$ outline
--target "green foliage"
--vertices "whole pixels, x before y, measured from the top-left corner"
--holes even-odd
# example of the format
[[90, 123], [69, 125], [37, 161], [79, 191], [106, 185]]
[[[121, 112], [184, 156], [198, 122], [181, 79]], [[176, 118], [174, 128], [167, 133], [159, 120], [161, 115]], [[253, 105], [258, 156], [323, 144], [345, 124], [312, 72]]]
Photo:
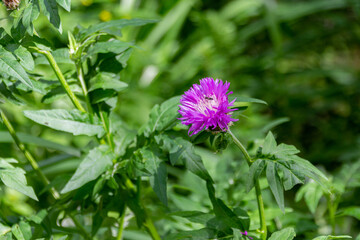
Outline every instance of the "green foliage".
[[[358, 90], [358, 41], [360, 6], [355, 0], [278, 1], [209, 1], [205, 3], [198, 0], [170, 1], [118, 1], [23, 0], [17, 10], [7, 11], [0, 5], [0, 107], [9, 119], [0, 123], [0, 239], [250, 239], [341, 239], [355, 238], [359, 227], [359, 205], [358, 196], [360, 184]], [[200, 78], [207, 76], [231, 81], [230, 91], [236, 92], [228, 97], [237, 110], [232, 116], [239, 119], [232, 128], [246, 145], [242, 152], [234, 148], [230, 135], [224, 132], [216, 134], [204, 131], [193, 137], [187, 137], [187, 127], [179, 123], [179, 96]], [[264, 214], [258, 205], [260, 192], [262, 195]], [[276, 133], [277, 140], [296, 145], [277, 144], [272, 132]], [[245, 151], [249, 169], [241, 155]]]
[[25, 175], [26, 172], [22, 169], [18, 167], [14, 167], [13, 164], [18, 162], [14, 159], [6, 159], [0, 158], [0, 178], [4, 185], [8, 187], [18, 191], [28, 196], [33, 199], [38, 201], [38, 199], [34, 192], [33, 188], [27, 185], [27, 181]]

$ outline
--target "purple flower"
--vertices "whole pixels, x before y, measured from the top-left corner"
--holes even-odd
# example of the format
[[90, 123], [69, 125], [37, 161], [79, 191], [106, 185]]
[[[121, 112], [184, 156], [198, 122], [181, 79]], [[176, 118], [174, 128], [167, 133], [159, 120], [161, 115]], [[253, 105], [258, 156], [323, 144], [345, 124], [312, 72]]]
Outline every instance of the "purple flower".
[[182, 123], [186, 125], [191, 125], [189, 132], [190, 136], [197, 134], [204, 129], [208, 130], [217, 131], [221, 130], [226, 131], [230, 123], [239, 120], [231, 118], [231, 112], [238, 109], [230, 109], [235, 100], [229, 103], [228, 99], [228, 95], [232, 94], [232, 92], [227, 92], [230, 85], [228, 82], [223, 83], [223, 81], [218, 79], [214, 80], [211, 78], [205, 78], [200, 80], [200, 85], [195, 84], [187, 91], [184, 94], [180, 100], [181, 103], [179, 113], [183, 116], [178, 120], [182, 120]]

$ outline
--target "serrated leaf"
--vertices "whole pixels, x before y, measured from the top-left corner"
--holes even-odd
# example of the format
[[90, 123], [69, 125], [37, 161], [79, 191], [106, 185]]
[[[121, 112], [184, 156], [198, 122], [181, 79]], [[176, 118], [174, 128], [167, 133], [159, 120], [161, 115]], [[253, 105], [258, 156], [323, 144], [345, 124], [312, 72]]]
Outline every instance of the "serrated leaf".
[[263, 144], [262, 154], [266, 155], [271, 154], [272, 154], [273, 151], [275, 151], [276, 147], [277, 146], [276, 141], [271, 131], [270, 130], [266, 137]]
[[266, 169], [266, 175], [271, 191], [272, 192], [279, 207], [283, 212], [285, 212], [284, 205], [284, 190], [279, 176], [276, 169], [276, 163], [272, 162], [273, 161], [268, 161]]
[[257, 159], [250, 167], [249, 171], [249, 175], [247, 183], [247, 192], [248, 192], [254, 187], [255, 181], [255, 180], [259, 178], [265, 167], [266, 163], [267, 162], [261, 159]]
[[294, 229], [289, 227], [273, 233], [269, 239], [267, 240], [293, 240], [296, 235]]
[[161, 131], [165, 129], [170, 126], [170, 125], [176, 121], [179, 115], [178, 113], [180, 96], [176, 96], [164, 102], [159, 106], [160, 105], [157, 105], [152, 109], [150, 114], [150, 118], [145, 128], [144, 132], [145, 136], [149, 136], [150, 135], [156, 131]]
[[107, 145], [100, 145], [90, 151], [82, 161], [74, 174], [61, 191], [61, 193], [66, 193], [79, 188], [91, 181], [96, 179], [103, 173], [112, 165], [112, 161], [114, 157], [111, 151]]
[[156, 170], [156, 171], [153, 176], [150, 177], [150, 184], [152, 187], [154, 191], [162, 203], [163, 203], [166, 207], [168, 203], [167, 196], [167, 173], [166, 164], [162, 162], [161, 162]]
[[29, 87], [32, 88], [32, 84], [27, 74], [23, 68], [13, 55], [10, 52], [6, 51], [0, 44], [0, 73], [6, 74], [22, 82]]
[[85, 135], [92, 136], [96, 135], [100, 137], [104, 134], [104, 129], [99, 120], [94, 119], [94, 123], [91, 123], [89, 114], [80, 112], [79, 110], [73, 110], [55, 109], [53, 110], [42, 110], [24, 111], [24, 115], [28, 118], [42, 125], [58, 130], [71, 133], [75, 135]]
[[56, 0], [56, 2], [68, 12], [72, 11], [71, 10], [71, 0]]
[[40, 5], [42, 13], [47, 17], [49, 21], [59, 32], [60, 33], [62, 33], [62, 28], [59, 14], [57, 5], [56, 0], [39, 0]]

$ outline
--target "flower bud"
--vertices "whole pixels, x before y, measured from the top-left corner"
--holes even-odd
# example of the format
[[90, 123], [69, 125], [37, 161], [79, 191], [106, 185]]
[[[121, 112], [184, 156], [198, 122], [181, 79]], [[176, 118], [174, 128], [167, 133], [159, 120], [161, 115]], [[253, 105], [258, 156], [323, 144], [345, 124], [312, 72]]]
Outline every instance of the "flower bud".
[[18, 8], [20, 4], [20, 0], [2, 0], [4, 4], [7, 8], [9, 10], [13, 10], [18, 9]]

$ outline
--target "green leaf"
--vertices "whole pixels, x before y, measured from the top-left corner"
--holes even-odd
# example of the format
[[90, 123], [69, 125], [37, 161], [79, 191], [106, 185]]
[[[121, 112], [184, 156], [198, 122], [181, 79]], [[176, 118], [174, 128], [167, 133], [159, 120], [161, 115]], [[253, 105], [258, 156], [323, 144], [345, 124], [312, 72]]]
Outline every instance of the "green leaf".
[[203, 229], [187, 231], [182, 231], [175, 233], [169, 235], [164, 238], [164, 240], [171, 240], [190, 239], [195, 240], [214, 239], [216, 236], [216, 231], [213, 230], [208, 228], [203, 228]]
[[289, 227], [273, 233], [269, 239], [267, 240], [293, 240], [296, 235], [294, 229]]
[[0, 45], [0, 73], [6, 74], [22, 82], [29, 87], [32, 88], [32, 84], [26, 72], [13, 55], [13, 54], [7, 51]]
[[56, 2], [68, 12], [72, 11], [71, 10], [71, 0], [56, 0]]
[[296, 194], [295, 200], [297, 201], [301, 201], [299, 200], [304, 197], [306, 203], [310, 211], [314, 214], [320, 200], [323, 195], [323, 191], [320, 185], [316, 182], [312, 181], [313, 182], [309, 182], [300, 188]]
[[270, 130], [266, 137], [263, 144], [262, 154], [267, 155], [272, 154], [273, 151], [275, 151], [276, 147], [277, 146], [276, 141], [271, 131]]
[[[26, 144], [34, 145], [48, 148], [64, 152], [65, 153], [75, 156], [80, 156], [81, 152], [81, 151], [73, 147], [67, 146], [62, 145], [48, 140], [30, 135], [25, 133], [19, 132], [17, 132], [17, 136], [19, 137], [20, 141]], [[14, 142], [14, 141], [10, 134], [6, 131], [0, 131], [0, 142], [5, 143], [10, 143]]]
[[22, 22], [28, 33], [32, 36], [33, 34], [33, 23], [38, 17], [40, 13], [40, 9], [38, 0], [32, 0], [26, 7], [23, 14], [22, 21]]
[[266, 176], [271, 190], [273, 194], [278, 205], [283, 212], [285, 212], [284, 205], [284, 190], [278, 173], [276, 170], [276, 163], [272, 162], [273, 161], [268, 161], [266, 171]]
[[25, 240], [30, 240], [32, 236], [32, 233], [30, 224], [24, 221], [20, 221], [19, 225], [20, 227], [20, 229]]
[[234, 228], [239, 229], [243, 231], [248, 230], [250, 224], [249, 219], [243, 220], [245, 219], [240, 219], [232, 210], [225, 205], [223, 201], [215, 196], [215, 189], [213, 185], [210, 181], [207, 181], [207, 188], [209, 196], [210, 199], [213, 206], [214, 214], [215, 212], [216, 217], [230, 228]]
[[178, 113], [180, 96], [178, 96], [170, 99], [164, 102], [159, 106], [159, 105], [154, 106], [150, 114], [150, 118], [145, 128], [144, 132], [145, 136], [148, 136], [156, 131], [160, 131], [164, 130], [177, 120], [177, 119], [179, 115]]
[[18, 240], [25, 240], [25, 237], [24, 237], [19, 225], [18, 224], [14, 224], [12, 227], [12, 232], [16, 238]]
[[167, 198], [167, 173], [166, 164], [162, 162], [161, 162], [156, 170], [156, 171], [153, 176], [150, 177], [150, 184], [154, 190], [154, 191], [162, 203], [163, 203], [166, 207], [168, 203]]
[[36, 215], [32, 215], [26, 219], [28, 219], [28, 220], [33, 222], [37, 224], [41, 224], [42, 222], [48, 214], [48, 212], [44, 209], [40, 210]]
[[243, 102], [250, 103], [258, 103], [266, 105], [269, 105], [264, 101], [259, 99], [247, 97], [240, 96], [236, 94], [233, 94], [229, 96], [229, 101], [233, 101], [236, 97], [236, 102], [234, 104], [235, 107], [240, 106], [244, 106], [240, 103], [245, 103]]
[[120, 81], [115, 78], [113, 74], [109, 74], [101, 72], [102, 73], [97, 74], [95, 77], [90, 80], [90, 86], [88, 91], [90, 92], [97, 89], [112, 89], [118, 92], [119, 92], [127, 88], [128, 86], [128, 84]]
[[102, 42], [98, 42], [89, 48], [85, 57], [87, 57], [91, 56], [95, 54], [102, 53], [109, 53], [118, 54], [122, 53], [126, 50], [134, 45], [133, 43], [125, 42], [118, 40], [111, 40], [113, 41]]
[[60, 33], [62, 33], [62, 28], [59, 14], [57, 5], [56, 0], [39, 0], [40, 5], [42, 13], [47, 17], [49, 21], [59, 32]]
[[350, 207], [348, 207], [342, 210], [344, 211], [341, 214], [341, 215], [350, 216], [357, 218], [359, 221], [360, 219], [360, 207], [354, 206]]
[[20, 45], [19, 45], [17, 49], [13, 51], [15, 52], [14, 53], [20, 62], [21, 65], [26, 69], [30, 71], [32, 71], [34, 68], [34, 62], [33, 58], [31, 54], [27, 49]]
[[212, 181], [211, 177], [203, 164], [201, 157], [195, 153], [193, 145], [190, 142], [178, 137], [174, 139], [171, 138], [166, 135], [155, 136], [156, 141], [161, 144], [164, 150], [169, 152], [170, 161], [173, 166], [180, 161], [182, 161], [186, 168], [193, 173], [203, 179], [206, 180]]
[[11, 228], [9, 226], [3, 225], [0, 221], [0, 237], [2, 237], [7, 233], [11, 231]]
[[257, 159], [250, 167], [249, 171], [249, 175], [247, 183], [247, 192], [248, 192], [254, 187], [255, 181], [257, 178], [258, 180], [260, 176], [264, 169], [266, 165], [266, 161], [265, 161], [261, 159]]
[[[293, 164], [286, 164], [282, 165], [281, 163], [283, 162], [279, 161], [278, 162], [278, 168], [281, 169], [284, 175], [283, 176], [283, 184], [286, 191], [292, 189], [295, 185], [300, 183], [303, 184], [305, 180], [305, 176], [303, 174], [301, 170], [297, 165]], [[288, 166], [290, 167], [285, 167]]]
[[328, 240], [343, 239], [351, 239], [352, 237], [347, 235], [335, 236], [330, 235], [326, 236], [320, 236], [313, 239], [314, 240]]
[[20, 192], [37, 201], [39, 201], [38, 200], [32, 187], [28, 186], [27, 187], [27, 182], [25, 177], [25, 173], [26, 173], [23, 169], [16, 167], [12, 166], [11, 162], [12, 163], [16, 163], [17, 161], [13, 159], [6, 159], [0, 158], [0, 178], [3, 183], [8, 187]]
[[100, 23], [89, 27], [89, 28], [80, 31], [79, 38], [78, 38], [81, 42], [90, 35], [97, 32], [106, 32], [114, 35], [118, 35], [121, 36], [121, 30], [123, 27], [130, 26], [141, 26], [146, 24], [153, 23], [157, 22], [157, 20], [142, 19], [120, 19], [118, 20], [114, 20], [107, 22]]
[[92, 136], [96, 135], [100, 138], [104, 133], [103, 127], [98, 119], [94, 119], [94, 123], [91, 123], [89, 114], [80, 112], [79, 110], [70, 110], [56, 109], [54, 110], [32, 110], [24, 111], [24, 115], [28, 118], [42, 125], [58, 130], [71, 133], [75, 135], [85, 135]]
[[66, 193], [79, 188], [91, 181], [96, 179], [103, 173], [112, 165], [112, 161], [114, 157], [111, 151], [107, 145], [100, 145], [90, 151], [87, 155], [82, 161], [74, 174], [69, 181], [62, 190], [61, 193]]

